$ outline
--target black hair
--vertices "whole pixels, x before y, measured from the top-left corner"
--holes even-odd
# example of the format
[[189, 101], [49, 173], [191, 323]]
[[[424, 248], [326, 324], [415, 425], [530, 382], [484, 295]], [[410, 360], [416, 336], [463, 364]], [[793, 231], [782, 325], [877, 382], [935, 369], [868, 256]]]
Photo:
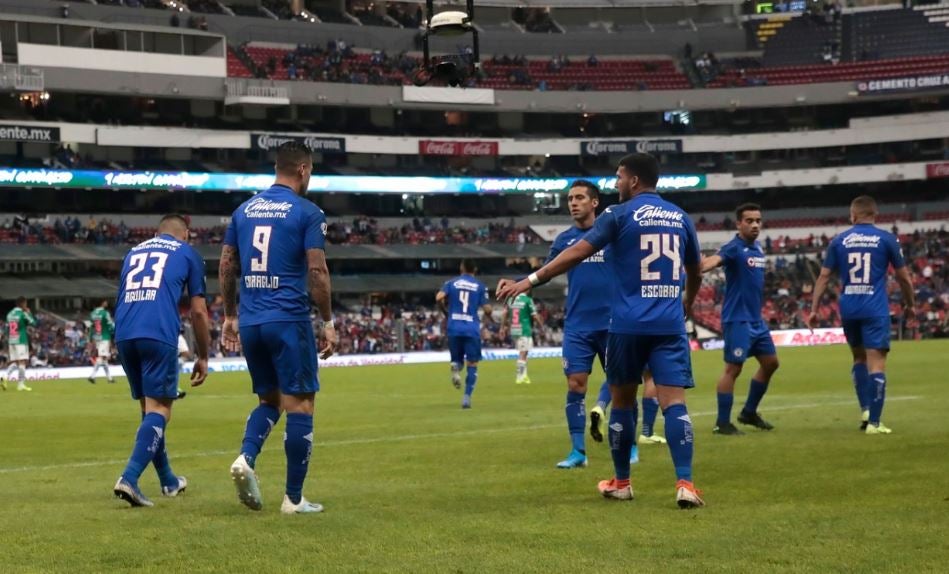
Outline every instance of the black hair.
[[744, 212], [749, 211], [761, 211], [760, 205], [755, 203], [748, 202], [742, 204], [737, 207], [735, 212], [737, 220], [742, 221]]
[[276, 151], [276, 171], [282, 173], [293, 173], [299, 165], [312, 162], [312, 152], [310, 148], [304, 144], [293, 140], [285, 142], [278, 147]]
[[619, 165], [627, 170], [631, 175], [638, 176], [644, 187], [655, 189], [658, 183], [660, 169], [658, 161], [654, 156], [646, 153], [634, 153], [626, 156], [620, 160]]
[[473, 273], [477, 272], [477, 267], [473, 259], [466, 258], [461, 260], [461, 269], [465, 272], [469, 273]]
[[587, 180], [582, 179], [578, 179], [570, 185], [570, 189], [576, 188], [578, 187], [586, 189], [587, 194], [591, 200], [599, 200], [600, 191], [598, 187], [593, 183]]

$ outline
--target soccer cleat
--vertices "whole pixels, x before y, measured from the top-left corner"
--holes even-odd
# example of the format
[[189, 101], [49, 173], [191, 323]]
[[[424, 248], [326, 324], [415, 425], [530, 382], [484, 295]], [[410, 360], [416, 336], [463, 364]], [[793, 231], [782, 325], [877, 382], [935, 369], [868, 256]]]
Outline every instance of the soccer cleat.
[[471, 407], [471, 399], [470, 395], [464, 395], [463, 398], [461, 406], [462, 409], [470, 409]]
[[177, 479], [177, 485], [172, 487], [166, 486], [162, 486], [162, 495], [166, 497], [175, 497], [182, 493], [186, 490], [188, 484], [187, 479], [183, 476], [178, 476]]
[[774, 426], [762, 419], [760, 415], [756, 412], [752, 413], [747, 413], [746, 411], [742, 410], [740, 414], [738, 415], [737, 420], [741, 424], [753, 426], [759, 429], [768, 431], [773, 430]]
[[631, 450], [630, 459], [630, 465], [639, 463], [638, 446], [634, 445]]
[[179, 400], [184, 398], [187, 396], [187, 392], [182, 390], [179, 387], [177, 394], [176, 400]]
[[154, 505], [139, 489], [138, 487], [125, 479], [120, 477], [115, 485], [113, 490], [115, 497], [123, 499], [133, 507], [150, 507]]
[[744, 435], [745, 433], [737, 428], [733, 423], [729, 422], [725, 423], [716, 425], [713, 429], [713, 434], [730, 435]]
[[613, 479], [600, 481], [598, 484], [598, 490], [604, 498], [619, 500], [633, 500], [634, 496], [631, 484], [624, 487], [619, 487], [615, 478]]
[[860, 429], [862, 431], [866, 430], [869, 423], [869, 410], [863, 410], [862, 413]]
[[86, 380], [91, 384], [96, 384], [96, 382], [94, 378], [93, 377], [90, 377]]
[[23, 384], [19, 384], [17, 388], [17, 391], [28, 391], [26, 392], [32, 391], [32, 388]]
[[295, 514], [318, 513], [323, 512], [324, 508], [321, 504], [309, 502], [309, 501], [302, 497], [299, 504], [293, 504], [286, 494], [281, 505], [281, 513], [286, 514]]
[[526, 375], [518, 377], [517, 377], [515, 381], [516, 384], [527, 384], [527, 385], [531, 384], [531, 379]]
[[882, 422], [876, 425], [869, 423], [868, 424], [864, 432], [868, 435], [887, 434], [891, 434], [892, 430], [884, 426]]
[[251, 468], [243, 454], [240, 454], [231, 466], [230, 471], [231, 476], [234, 481], [240, 501], [251, 510], [262, 510], [262, 499], [259, 487], [258, 480], [255, 470]]
[[690, 509], [705, 506], [705, 502], [701, 499], [701, 492], [695, 488], [692, 482], [684, 480], [679, 480], [676, 484], [676, 500], [680, 509]]
[[639, 440], [639, 444], [667, 444], [666, 439], [660, 436], [654, 434], [649, 436], [644, 435], [640, 435]]
[[581, 468], [586, 467], [588, 463], [586, 455], [574, 449], [569, 454], [566, 459], [557, 463], [556, 467], [562, 469]]
[[592, 439], [597, 442], [602, 442], [604, 435], [603, 435], [605, 420], [606, 419], [604, 411], [598, 404], [590, 411], [590, 434]]
[[455, 389], [461, 389], [461, 377], [459, 372], [453, 372], [451, 376], [451, 382]]
[[114, 378], [109, 378], [108, 380], [108, 384], [114, 384], [115, 382]]
[[0, 389], [2, 389], [2, 391], [6, 391], [7, 389], [7, 384], [6, 380], [0, 380]]

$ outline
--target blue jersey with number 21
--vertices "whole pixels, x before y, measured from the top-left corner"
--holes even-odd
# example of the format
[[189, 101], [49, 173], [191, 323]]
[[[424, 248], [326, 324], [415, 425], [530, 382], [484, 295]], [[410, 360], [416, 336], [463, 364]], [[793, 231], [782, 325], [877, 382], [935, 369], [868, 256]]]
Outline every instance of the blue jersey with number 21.
[[871, 224], [858, 224], [836, 236], [828, 247], [823, 267], [838, 273], [841, 282], [840, 315], [843, 320], [860, 319], [889, 316], [889, 308], [887, 295], [887, 274], [890, 264], [896, 269], [902, 268], [905, 264], [898, 240], [894, 235]]
[[448, 312], [447, 335], [452, 336], [467, 336], [480, 338], [480, 322], [477, 311], [488, 302], [488, 297], [486, 287], [471, 275], [465, 274], [444, 283], [441, 291], [446, 294], [448, 302]]

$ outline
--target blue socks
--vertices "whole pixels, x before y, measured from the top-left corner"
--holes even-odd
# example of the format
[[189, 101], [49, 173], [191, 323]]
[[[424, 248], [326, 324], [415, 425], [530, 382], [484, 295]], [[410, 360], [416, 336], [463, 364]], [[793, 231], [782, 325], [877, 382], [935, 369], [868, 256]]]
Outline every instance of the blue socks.
[[631, 451], [635, 443], [635, 431], [637, 411], [635, 406], [630, 409], [619, 409], [614, 406], [611, 410], [608, 428], [608, 437], [615, 470], [615, 476], [617, 480], [628, 480], [630, 476], [630, 459]]
[[153, 460], [160, 449], [163, 440], [166, 421], [164, 417], [157, 413], [149, 413], [144, 416], [137, 433], [134, 447], [126, 467], [122, 474], [123, 478], [136, 486], [143, 471]]
[[885, 373], [874, 373], [869, 375], [869, 396], [867, 397], [869, 401], [869, 423], [875, 425], [879, 425], [884, 405], [886, 390], [886, 380]]
[[256, 458], [260, 452], [265, 441], [280, 418], [280, 411], [275, 407], [265, 404], [261, 404], [253, 410], [247, 420], [241, 451], [250, 466], [254, 469]]
[[652, 437], [654, 430], [654, 425], [659, 409], [659, 403], [658, 398], [644, 398], [642, 400], [642, 411], [643, 415], [642, 424], [642, 434], [647, 437]]
[[665, 429], [666, 437], [678, 480], [692, 481], [693, 435], [692, 424], [686, 406], [682, 404], [675, 404], [670, 406], [664, 411]]
[[573, 449], [585, 454], [585, 429], [586, 425], [585, 394], [572, 391], [568, 391], [566, 399], [565, 412], [567, 423]]
[[872, 395], [872, 389], [867, 365], [864, 363], [854, 363], [852, 370], [853, 383], [860, 407], [862, 411], [869, 409]]
[[[718, 414], [716, 425], [722, 425], [730, 422], [730, 418], [734, 400], [734, 396], [733, 393], [727, 393], [717, 392]], [[667, 428], [667, 435], [668, 433], [668, 426]]]
[[752, 379], [750, 384], [748, 397], [744, 407], [743, 411], [750, 414], [756, 413], [759, 405], [768, 388], [768, 383], [765, 383]]
[[284, 447], [287, 459], [287, 469], [286, 494], [294, 504], [299, 504], [302, 497], [303, 484], [306, 477], [312, 448], [313, 434], [313, 415], [301, 413], [288, 413], [287, 418]]
[[[168, 487], [177, 487], [178, 481], [171, 468], [165, 447], [165, 437], [163, 433], [158, 445], [158, 449], [152, 461], [159, 477], [160, 485]], [[146, 416], [144, 410], [141, 414], [143, 421]]]
[[604, 381], [600, 389], [597, 400], [597, 406], [599, 406], [605, 410], [611, 402], [611, 394], [610, 387], [608, 381]]
[[477, 366], [467, 366], [466, 370], [465, 387], [465, 395], [471, 396], [475, 387], [477, 380]]

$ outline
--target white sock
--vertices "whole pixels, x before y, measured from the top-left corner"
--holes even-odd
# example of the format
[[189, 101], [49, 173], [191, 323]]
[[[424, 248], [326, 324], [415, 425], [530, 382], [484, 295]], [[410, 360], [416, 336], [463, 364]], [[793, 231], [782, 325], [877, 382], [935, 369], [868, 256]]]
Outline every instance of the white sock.
[[25, 367], [21, 366], [18, 367], [19, 384], [21, 385], [25, 385], [26, 377], [26, 372]]
[[517, 377], [519, 378], [523, 377], [527, 375], [527, 361], [521, 360], [517, 360]]
[[94, 365], [93, 370], [89, 376], [90, 379], [94, 379], [96, 376], [99, 369], [99, 365], [98, 360]]
[[7, 372], [7, 377], [8, 379], [12, 377], [13, 373], [18, 367], [17, 363], [14, 362], [9, 365]]
[[106, 363], [102, 365], [103, 369], [107, 378], [107, 379], [111, 380], [112, 378], [110, 374], [109, 369], [108, 363]]

